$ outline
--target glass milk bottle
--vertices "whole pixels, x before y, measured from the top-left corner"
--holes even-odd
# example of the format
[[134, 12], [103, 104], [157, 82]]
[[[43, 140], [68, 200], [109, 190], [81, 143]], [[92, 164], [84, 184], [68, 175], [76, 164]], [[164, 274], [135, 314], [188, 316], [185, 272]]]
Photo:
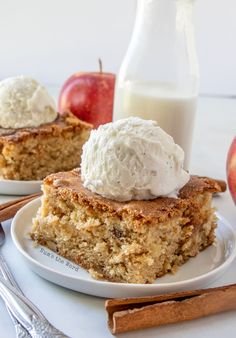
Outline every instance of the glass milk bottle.
[[179, 144], [185, 151], [185, 168], [189, 167], [189, 163], [198, 91], [198, 63], [195, 48], [194, 33], [192, 21], [193, 0], [137, 0], [137, 10], [135, 24], [131, 41], [119, 72], [116, 83], [113, 117], [116, 120], [131, 116], [137, 116], [146, 119], [156, 120], [161, 127], [174, 138], [175, 142]]

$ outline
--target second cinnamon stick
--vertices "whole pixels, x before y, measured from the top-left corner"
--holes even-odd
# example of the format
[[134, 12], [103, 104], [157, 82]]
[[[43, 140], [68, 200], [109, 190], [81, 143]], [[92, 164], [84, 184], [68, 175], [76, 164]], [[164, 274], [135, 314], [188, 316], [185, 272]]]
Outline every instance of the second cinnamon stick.
[[26, 204], [42, 195], [42, 192], [41, 192], [25, 196], [21, 198], [11, 201], [5, 203], [0, 205], [0, 222], [10, 219], [15, 215], [18, 210]]

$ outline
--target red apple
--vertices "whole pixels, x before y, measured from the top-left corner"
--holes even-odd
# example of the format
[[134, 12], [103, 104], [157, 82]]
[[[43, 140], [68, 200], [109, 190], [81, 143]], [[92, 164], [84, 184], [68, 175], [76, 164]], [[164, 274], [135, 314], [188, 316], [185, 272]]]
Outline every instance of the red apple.
[[111, 73], [103, 73], [101, 67], [101, 61], [100, 64], [100, 72], [78, 72], [71, 76], [64, 84], [60, 92], [58, 104], [59, 112], [71, 111], [76, 116], [82, 120], [92, 124], [96, 128], [100, 125], [113, 121], [112, 120], [113, 105], [114, 95], [115, 75]]
[[236, 137], [235, 137], [232, 142], [228, 152], [227, 161], [227, 169], [226, 167], [227, 173], [227, 179], [230, 192], [235, 204], [236, 204]]

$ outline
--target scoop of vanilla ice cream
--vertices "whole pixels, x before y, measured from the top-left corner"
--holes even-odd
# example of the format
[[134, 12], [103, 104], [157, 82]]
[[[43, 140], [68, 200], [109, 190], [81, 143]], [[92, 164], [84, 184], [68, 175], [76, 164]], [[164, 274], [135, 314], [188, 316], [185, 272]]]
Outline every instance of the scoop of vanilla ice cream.
[[100, 126], [97, 130], [93, 130], [88, 141], [84, 144], [83, 148], [81, 168], [81, 175], [84, 186], [92, 191], [110, 199], [120, 201], [153, 199], [159, 196], [166, 196], [177, 197], [178, 190], [184, 186], [188, 181], [190, 177], [188, 173], [183, 169], [184, 155], [184, 151], [174, 142], [173, 138], [161, 129], [155, 121], [145, 120], [135, 117], [132, 117]]
[[13, 77], [0, 81], [0, 126], [4, 128], [13, 128], [36, 127], [42, 124], [51, 122], [55, 120], [57, 116], [56, 107], [55, 103], [52, 97], [50, 96], [45, 88], [32, 78], [23, 76], [16, 77]]

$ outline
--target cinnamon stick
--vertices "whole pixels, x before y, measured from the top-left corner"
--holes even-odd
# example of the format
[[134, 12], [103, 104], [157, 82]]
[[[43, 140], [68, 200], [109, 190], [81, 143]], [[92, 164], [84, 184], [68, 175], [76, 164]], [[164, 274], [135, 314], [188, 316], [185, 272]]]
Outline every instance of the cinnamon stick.
[[7, 220], [11, 218], [15, 215], [18, 210], [26, 204], [42, 195], [42, 192], [41, 192], [25, 196], [21, 198], [11, 201], [5, 203], [0, 205], [0, 222]]
[[[227, 185], [225, 181], [223, 180], [218, 179], [214, 179], [220, 187], [221, 188], [221, 192], [225, 192], [227, 188]], [[209, 179], [209, 177], [203, 176], [200, 177], [204, 178]]]
[[236, 309], [236, 284], [214, 288], [167, 294], [156, 296], [133, 298], [116, 299], [106, 300], [105, 307], [108, 313], [108, 325], [113, 335], [114, 334], [141, 329], [173, 323], [190, 320], [206, 316], [225, 311]]
[[227, 188], [227, 186], [226, 182], [222, 180], [216, 179], [216, 181], [219, 185], [221, 189], [221, 192], [225, 192]]

